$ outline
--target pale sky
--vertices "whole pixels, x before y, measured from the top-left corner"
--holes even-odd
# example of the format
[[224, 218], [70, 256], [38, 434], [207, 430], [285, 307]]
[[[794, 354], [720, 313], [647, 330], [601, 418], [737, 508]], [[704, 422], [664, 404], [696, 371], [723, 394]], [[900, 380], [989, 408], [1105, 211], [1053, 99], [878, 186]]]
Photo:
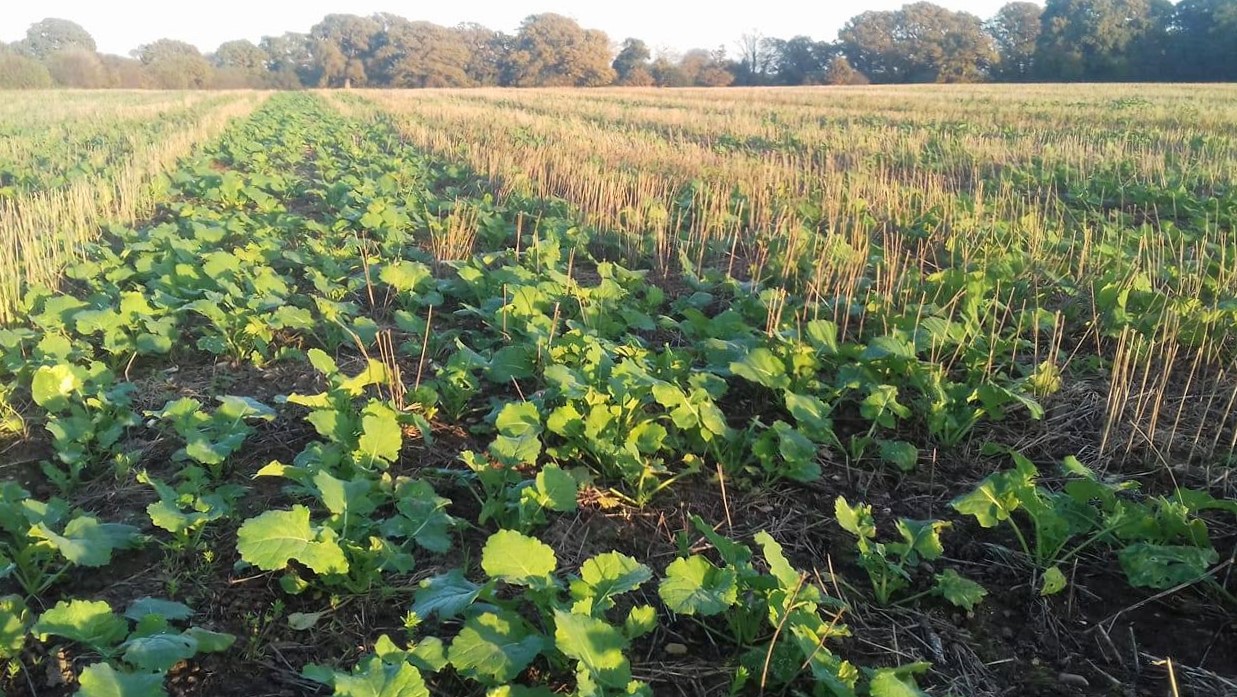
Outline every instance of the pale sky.
[[[305, 31], [328, 13], [372, 14], [383, 10], [414, 20], [426, 20], [446, 25], [469, 21], [511, 33], [526, 15], [542, 12], [556, 12], [573, 17], [587, 28], [603, 29], [616, 43], [629, 36], [641, 38], [654, 49], [714, 48], [722, 44], [733, 54], [740, 35], [754, 31], [784, 39], [803, 33], [817, 39], [832, 40], [847, 19], [865, 10], [897, 9], [908, 0], [871, 0], [863, 2], [839, 2], [829, 0], [580, 0], [437, 0], [433, 2], [412, 2], [405, 0], [155, 0], [0, 0], [0, 41], [11, 42], [24, 37], [27, 26], [48, 16], [73, 20], [93, 34], [101, 52], [126, 55], [137, 46], [163, 37], [188, 41], [208, 53], [227, 40], [246, 38], [256, 42], [261, 36], [292, 31]], [[989, 18], [1008, 0], [937, 0], [939, 4]]]

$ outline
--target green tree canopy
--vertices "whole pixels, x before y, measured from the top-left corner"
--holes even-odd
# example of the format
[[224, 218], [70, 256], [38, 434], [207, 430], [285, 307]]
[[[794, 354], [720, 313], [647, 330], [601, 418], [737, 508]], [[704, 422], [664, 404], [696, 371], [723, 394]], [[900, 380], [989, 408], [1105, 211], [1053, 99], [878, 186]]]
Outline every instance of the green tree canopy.
[[875, 82], [974, 82], [985, 78], [997, 60], [996, 48], [992, 38], [984, 30], [982, 20], [968, 13], [952, 11], [929, 2], [915, 2], [895, 11], [865, 12], [849, 21], [839, 34], [845, 53], [854, 66]]
[[241, 39], [222, 43], [212, 56], [214, 64], [218, 67], [245, 71], [258, 72], [267, 70], [267, 65], [269, 58], [267, 52], [250, 41]]
[[649, 72], [651, 52], [644, 41], [634, 38], [628, 38], [623, 43], [621, 48], [612, 65], [620, 84], [629, 85], [640, 83], [637, 87], [651, 84], [652, 77]]
[[68, 87], [112, 86], [177, 88], [428, 87], [505, 86], [524, 87], [772, 85], [932, 82], [1021, 81], [1237, 80], [1237, 0], [1114, 0], [1011, 0], [987, 21], [922, 0], [896, 10], [863, 12], [850, 19], [832, 43], [801, 34], [786, 39], [749, 32], [736, 41], [733, 59], [723, 50], [692, 49], [680, 57], [654, 54], [643, 40], [631, 36], [615, 47], [603, 32], [582, 27], [574, 20], [552, 12], [527, 17], [514, 37], [474, 23], [446, 27], [384, 13], [368, 16], [328, 14], [308, 32], [263, 37], [258, 46], [247, 40], [228, 41], [205, 58], [191, 45], [165, 38], [131, 52], [140, 62], [98, 54], [92, 36], [74, 22], [49, 17], [29, 27], [26, 37], [8, 47], [8, 53], [36, 61], [39, 68], [7, 57], [9, 83], [40, 84], [46, 79]]
[[27, 31], [25, 39], [18, 43], [17, 47], [20, 52], [39, 60], [61, 51], [78, 50], [94, 53], [97, 49], [96, 42], [89, 32], [79, 25], [69, 20], [54, 18], [48, 18], [32, 24]]
[[1152, 78], [1159, 69], [1158, 60], [1167, 49], [1164, 31], [1173, 8], [1167, 0], [1047, 0], [1042, 18], [1042, 30], [1038, 39], [1035, 60], [1035, 73], [1040, 79], [1068, 81], [1120, 81]]
[[163, 89], [201, 89], [210, 85], [211, 73], [211, 66], [196, 47], [185, 42], [169, 39], [162, 39], [141, 46], [132, 53], [145, 66], [154, 86]]
[[601, 31], [584, 29], [572, 19], [558, 14], [546, 13], [530, 16], [523, 22], [515, 39], [510, 59], [513, 85], [523, 87], [591, 87], [611, 84], [616, 76], [611, 64], [609, 38]]
[[258, 45], [266, 55], [266, 63], [271, 74], [269, 78], [270, 84], [276, 88], [287, 89], [318, 84], [320, 77], [319, 72], [315, 63], [311, 40], [308, 34], [291, 32], [276, 36], [263, 36]]
[[375, 68], [370, 72], [385, 85], [399, 88], [466, 87], [475, 84], [468, 72], [470, 53], [468, 45], [452, 30], [429, 22], [413, 22], [390, 15], [384, 17], [385, 29], [378, 41], [371, 64]]
[[371, 53], [382, 27], [375, 19], [346, 14], [329, 14], [310, 30], [314, 56], [319, 72], [319, 86], [326, 87], [363, 86], [368, 80], [366, 65], [371, 57]]
[[1170, 28], [1172, 44], [1168, 62], [1173, 68], [1166, 78], [1191, 81], [1237, 81], [1237, 0], [1182, 0], [1175, 8]]
[[477, 23], [464, 23], [454, 29], [455, 37], [467, 48], [469, 57], [466, 72], [474, 84], [480, 86], [495, 86], [510, 84], [509, 67], [507, 61], [514, 38], [507, 34], [492, 30]]
[[834, 44], [824, 41], [816, 41], [807, 36], [797, 36], [787, 40], [773, 39], [769, 43], [772, 54], [773, 71], [779, 84], [788, 85], [819, 84], [825, 81], [825, 76], [828, 66], [840, 51]]
[[999, 57], [998, 65], [993, 76], [1010, 81], [1022, 81], [1031, 78], [1037, 41], [1040, 34], [1042, 9], [1039, 5], [1032, 2], [1019, 1], [1005, 4], [987, 24], [987, 30], [994, 39]]

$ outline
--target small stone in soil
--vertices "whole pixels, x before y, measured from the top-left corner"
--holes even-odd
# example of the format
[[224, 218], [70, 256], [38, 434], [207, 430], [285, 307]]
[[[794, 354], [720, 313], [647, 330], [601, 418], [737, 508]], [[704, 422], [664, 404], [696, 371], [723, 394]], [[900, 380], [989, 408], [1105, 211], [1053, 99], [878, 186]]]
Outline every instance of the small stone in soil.
[[1062, 672], [1058, 676], [1058, 681], [1062, 684], [1083, 689], [1089, 688], [1090, 685], [1088, 680], [1083, 676], [1075, 674]]

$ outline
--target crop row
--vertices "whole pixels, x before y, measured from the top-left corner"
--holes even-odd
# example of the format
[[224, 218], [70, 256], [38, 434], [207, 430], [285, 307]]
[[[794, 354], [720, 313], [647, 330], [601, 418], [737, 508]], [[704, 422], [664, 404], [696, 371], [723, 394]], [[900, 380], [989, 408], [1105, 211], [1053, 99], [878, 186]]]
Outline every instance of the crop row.
[[[11, 200], [22, 194], [60, 188], [82, 179], [107, 178], [136, 155], [138, 150], [150, 148], [177, 131], [198, 127], [201, 116], [237, 99], [236, 95], [222, 96], [206, 96], [199, 94], [172, 99], [165, 96], [161, 102], [120, 112], [110, 112], [104, 104], [98, 104], [96, 111], [59, 120], [53, 118], [35, 123], [22, 122], [17, 119], [0, 121], [0, 135], [4, 136], [0, 149], [0, 200]], [[18, 95], [18, 103], [26, 100]]]
[[[153, 202], [164, 195], [159, 177], [196, 146], [218, 135], [232, 119], [248, 114], [264, 97], [256, 94], [229, 95], [156, 101], [128, 113], [110, 108], [124, 103], [96, 104], [96, 111], [70, 110], [64, 120], [50, 124], [3, 121], [10, 133], [0, 151], [0, 280], [0, 321], [10, 320], [24, 282], [51, 283], [83, 242], [91, 240], [105, 223], [128, 223], [151, 214]], [[15, 100], [29, 104], [38, 97], [18, 96]]]

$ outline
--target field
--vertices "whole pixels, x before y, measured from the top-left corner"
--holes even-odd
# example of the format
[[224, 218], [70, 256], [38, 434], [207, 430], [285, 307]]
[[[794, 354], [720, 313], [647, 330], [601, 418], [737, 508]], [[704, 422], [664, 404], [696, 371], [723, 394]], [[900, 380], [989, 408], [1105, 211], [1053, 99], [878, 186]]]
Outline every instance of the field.
[[49, 93], [14, 96], [0, 116], [0, 585], [0, 691], [7, 695], [383, 695], [815, 695], [841, 697], [1049, 695], [1237, 695], [1237, 480], [1237, 87], [1040, 85], [829, 89], [355, 91], [299, 93]]

